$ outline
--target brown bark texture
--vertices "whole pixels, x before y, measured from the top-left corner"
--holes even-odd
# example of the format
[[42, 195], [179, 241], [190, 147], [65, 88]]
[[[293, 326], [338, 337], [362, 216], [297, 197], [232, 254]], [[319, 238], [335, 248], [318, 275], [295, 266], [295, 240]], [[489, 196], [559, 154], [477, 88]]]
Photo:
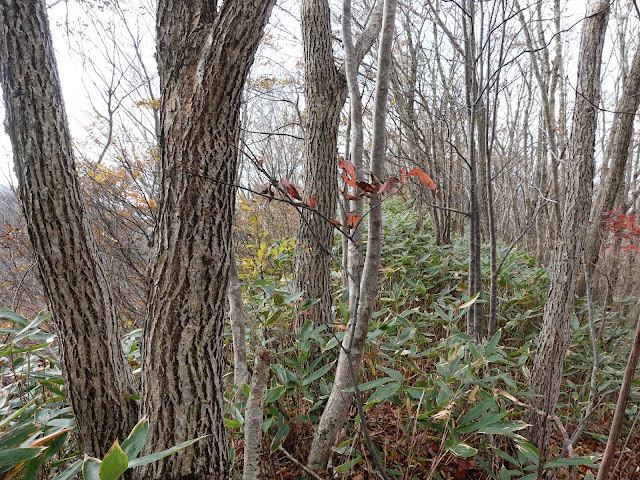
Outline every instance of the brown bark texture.
[[124, 440], [137, 420], [137, 408], [130, 396], [135, 392], [133, 376], [121, 348], [113, 299], [97, 251], [95, 239], [89, 227], [80, 195], [72, 145], [59, 84], [59, 79], [44, 1], [3, 0], [0, 4], [0, 72], [6, 108], [6, 128], [11, 141], [22, 206], [45, 292], [52, 312], [60, 346], [62, 369], [76, 418], [80, 440], [85, 453], [102, 458], [115, 439]]
[[139, 477], [147, 479], [222, 479], [228, 477], [230, 466], [223, 420], [222, 335], [226, 314], [226, 294], [230, 262], [235, 191], [231, 185], [235, 178], [242, 90], [265, 26], [275, 0], [245, 0], [218, 2], [161, 0], [158, 4], [157, 30], [159, 67], [162, 93], [160, 139], [161, 188], [158, 221], [155, 233], [150, 297], [145, 327], [142, 373], [142, 411], [150, 420], [149, 450], [157, 451], [187, 440], [203, 436], [193, 447], [148, 466]]
[[333, 55], [329, 5], [326, 0], [302, 0], [301, 13], [305, 68], [305, 93], [307, 116], [305, 126], [305, 149], [304, 194], [315, 200], [318, 214], [310, 210], [303, 210], [296, 237], [294, 287], [295, 291], [304, 292], [304, 299], [318, 299], [318, 303], [313, 306], [309, 313], [299, 316], [296, 327], [298, 332], [306, 320], [311, 320], [316, 325], [328, 322], [331, 314], [330, 278], [331, 252], [333, 240], [333, 225], [325, 219], [333, 219], [336, 213], [338, 189], [337, 184], [337, 138], [340, 113], [346, 99], [347, 90], [345, 77], [337, 69]]
[[[532, 405], [550, 414], [554, 412], [562, 381], [564, 361], [570, 337], [570, 319], [574, 309], [574, 298], [586, 233], [593, 188], [594, 156], [597, 111], [600, 99], [600, 75], [603, 43], [609, 14], [609, 2], [605, 0], [591, 0], [587, 8], [588, 12], [584, 23], [579, 58], [577, 89], [571, 137], [569, 146], [568, 169], [572, 174], [568, 183], [560, 233], [556, 244], [550, 288], [544, 310], [542, 327], [530, 383], [530, 390], [540, 396], [532, 399]], [[544, 427], [545, 418], [537, 416], [532, 419], [532, 440], [538, 442], [543, 435], [548, 437], [549, 429]]]

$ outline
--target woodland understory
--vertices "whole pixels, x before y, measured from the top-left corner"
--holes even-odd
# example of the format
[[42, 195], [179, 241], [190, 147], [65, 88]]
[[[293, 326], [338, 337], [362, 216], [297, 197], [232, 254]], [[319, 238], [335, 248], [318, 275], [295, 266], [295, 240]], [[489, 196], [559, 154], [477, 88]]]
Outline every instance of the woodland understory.
[[[0, 188], [0, 480], [228, 479], [497, 479], [640, 479], [640, 382], [635, 378], [640, 352], [640, 146], [637, 117], [640, 100], [640, 10], [635, 0], [541, 1], [464, 1], [236, 0], [191, 2], [3, 0], [0, 6], [0, 75], [7, 135], [0, 140], [11, 152], [16, 177]], [[76, 102], [63, 85], [74, 61], [81, 65], [89, 104], [81, 121], [66, 113]]]

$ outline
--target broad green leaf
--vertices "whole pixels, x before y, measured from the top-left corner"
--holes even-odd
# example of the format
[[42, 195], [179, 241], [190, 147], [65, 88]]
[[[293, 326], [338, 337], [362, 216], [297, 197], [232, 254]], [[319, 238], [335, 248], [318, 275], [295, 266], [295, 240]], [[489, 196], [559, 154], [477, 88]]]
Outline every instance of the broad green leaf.
[[487, 429], [500, 424], [500, 421], [510, 413], [508, 412], [502, 412], [498, 413], [492, 413], [482, 416], [478, 422], [465, 424], [456, 429], [456, 431], [459, 435], [477, 431], [482, 431], [482, 429]]
[[78, 460], [65, 470], [51, 480], [71, 480], [75, 478], [82, 468], [84, 461]]
[[0, 421], [0, 428], [4, 427], [7, 424], [12, 420], [20, 415], [29, 407], [34, 403], [35, 403], [36, 399], [33, 399], [27, 403], [7, 417]]
[[128, 459], [126, 454], [121, 447], [117, 439], [103, 459], [99, 471], [100, 480], [116, 480], [128, 469]]
[[312, 374], [310, 376], [303, 379], [303, 385], [307, 385], [320, 378], [326, 374], [333, 366], [333, 362], [329, 364], [322, 367], [317, 370]]
[[475, 455], [478, 451], [477, 449], [467, 444], [463, 443], [457, 443], [448, 447], [448, 450], [456, 456], [462, 458], [466, 458]]
[[128, 437], [123, 442], [121, 446], [122, 449], [126, 455], [128, 460], [132, 460], [137, 457], [147, 441], [149, 432], [149, 420], [143, 417], [136, 425]]
[[490, 434], [498, 434], [505, 435], [525, 428], [529, 425], [524, 422], [519, 420], [514, 420], [512, 421], [505, 421], [492, 424], [482, 428], [478, 430], [479, 433]]
[[399, 371], [389, 368], [387, 368], [381, 365], [377, 365], [377, 369], [382, 371], [391, 377], [395, 380], [399, 382], [403, 382], [403, 376]]
[[[389, 377], [384, 377], [378, 379], [360, 384], [358, 386], [359, 391], [361, 392], [373, 389], [379, 387], [388, 383], [394, 379]], [[351, 393], [355, 391], [354, 387], [349, 387], [344, 391]]]
[[14, 322], [18, 324], [22, 327], [25, 327], [30, 322], [26, 318], [4, 307], [0, 307], [0, 318], [5, 318]]
[[279, 447], [284, 439], [288, 435], [290, 428], [288, 425], [284, 424], [278, 430], [273, 440], [270, 448], [271, 452], [275, 452]]
[[301, 330], [300, 335], [299, 343], [303, 343], [307, 341], [309, 337], [309, 335], [313, 328], [313, 324], [311, 320], [306, 320]]
[[100, 480], [100, 471], [101, 461], [97, 459], [92, 457], [86, 456], [83, 464], [82, 471], [84, 480]]
[[0, 450], [0, 467], [16, 465], [30, 460], [39, 456], [47, 447], [29, 447], [27, 448], [11, 448]]
[[485, 413], [492, 408], [498, 407], [494, 398], [491, 397], [479, 403], [472, 408], [468, 412], [458, 419], [458, 423], [461, 427], [473, 421]]
[[364, 462], [363, 458], [359, 455], [353, 459], [346, 462], [336, 467], [336, 470], [341, 473], [345, 473], [349, 471], [356, 465]]
[[18, 447], [23, 443], [34, 433], [39, 429], [39, 425], [32, 423], [26, 424], [14, 427], [6, 432], [0, 439], [0, 450], [14, 447]]
[[278, 386], [267, 390], [266, 395], [265, 402], [267, 405], [272, 403], [276, 401], [283, 396], [286, 390], [286, 386], [280, 385]]
[[200, 437], [182, 443], [173, 447], [159, 452], [134, 459], [129, 462], [129, 468], [139, 467], [156, 461], [184, 449], [200, 440], [200, 439], [204, 437]]
[[499, 329], [494, 335], [487, 345], [485, 352], [486, 357], [489, 357], [493, 352], [497, 345], [500, 340], [502, 333], [502, 329]]
[[37, 457], [28, 462], [22, 480], [38, 480], [38, 474], [41, 468], [41, 458]]
[[400, 388], [401, 384], [402, 383], [393, 381], [379, 388], [368, 398], [367, 403], [370, 404], [376, 402], [380, 402], [385, 400], [392, 395]]
[[590, 472], [589, 472], [585, 475], [584, 480], [594, 480], [594, 477], [592, 473]]

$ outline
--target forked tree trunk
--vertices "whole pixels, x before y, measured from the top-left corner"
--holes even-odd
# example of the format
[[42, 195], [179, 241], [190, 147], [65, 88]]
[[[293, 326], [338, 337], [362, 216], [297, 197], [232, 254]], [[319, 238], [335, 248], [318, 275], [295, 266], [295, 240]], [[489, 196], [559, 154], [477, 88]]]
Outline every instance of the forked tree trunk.
[[148, 466], [139, 476], [145, 479], [222, 479], [228, 477], [230, 467], [223, 417], [222, 334], [226, 316], [226, 293], [229, 270], [235, 195], [233, 184], [236, 173], [241, 97], [244, 83], [275, 0], [245, 0], [218, 2], [182, 2], [159, 0], [157, 21], [158, 59], [162, 95], [160, 141], [161, 188], [158, 221], [154, 238], [152, 281], [145, 330], [142, 371], [142, 411], [150, 420], [149, 449], [157, 451], [187, 440], [203, 436], [193, 447]]
[[[317, 211], [323, 216], [304, 209], [296, 234], [297, 242], [295, 252], [294, 290], [304, 293], [304, 299], [318, 299], [318, 303], [298, 318], [295, 328], [299, 331], [306, 320], [311, 320], [315, 326], [327, 322], [331, 319], [330, 273], [333, 238], [333, 226], [325, 219], [334, 219], [336, 212], [338, 191], [337, 176], [337, 138], [341, 111], [346, 100], [347, 86], [344, 70], [337, 68], [333, 52], [333, 37], [331, 29], [329, 4], [327, 0], [303, 0], [301, 6], [302, 29], [305, 64], [305, 96], [307, 104], [307, 120], [305, 127], [304, 195], [315, 199]], [[382, 0], [376, 0], [363, 31], [354, 48], [355, 65], [359, 65], [375, 40], [380, 27]]]
[[131, 397], [135, 390], [133, 376], [121, 349], [113, 298], [98, 255], [95, 239], [89, 227], [81, 199], [71, 140], [62, 98], [44, 1], [4, 0], [0, 4], [0, 72], [6, 108], [8, 132], [11, 141], [22, 206], [46, 295], [52, 312], [60, 346], [62, 368], [77, 423], [81, 444], [85, 453], [102, 458], [116, 438], [124, 440], [137, 420], [137, 409]]
[[[379, 199], [374, 195], [369, 201], [368, 226], [368, 237], [366, 257], [361, 281], [357, 315], [350, 318], [342, 344], [332, 390], [316, 430], [308, 459], [308, 467], [315, 471], [325, 470], [337, 434], [346, 420], [354, 394], [344, 391], [353, 385], [349, 363], [352, 362], [355, 372], [359, 371], [377, 291], [382, 237], [382, 211]], [[380, 43], [373, 117], [373, 139], [371, 159], [371, 172], [382, 179], [386, 141], [385, 124], [391, 62], [391, 47], [393, 39], [396, 6], [398, 0], [385, 0], [382, 30]]]
[[[569, 169], [572, 173], [568, 186], [560, 233], [557, 240], [550, 288], [544, 310], [543, 323], [530, 383], [531, 391], [541, 396], [532, 398], [532, 405], [548, 413], [553, 413], [559, 394], [563, 376], [564, 360], [570, 338], [570, 319], [574, 309], [574, 297], [586, 232], [593, 187], [595, 134], [597, 109], [600, 101], [600, 75], [603, 43], [609, 14], [609, 0], [590, 0], [587, 9], [587, 17], [584, 23], [579, 58], [577, 89], [569, 151]], [[532, 440], [538, 443], [543, 436], [548, 437], [549, 429], [545, 427], [545, 418], [536, 416], [531, 418], [532, 428]]]

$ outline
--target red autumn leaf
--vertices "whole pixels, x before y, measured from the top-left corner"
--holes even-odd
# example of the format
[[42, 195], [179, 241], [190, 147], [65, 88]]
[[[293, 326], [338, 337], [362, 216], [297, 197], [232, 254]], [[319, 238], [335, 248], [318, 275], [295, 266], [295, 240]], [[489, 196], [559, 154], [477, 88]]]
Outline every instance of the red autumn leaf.
[[353, 164], [349, 161], [346, 161], [343, 156], [339, 156], [338, 159], [338, 164], [339, 168], [343, 169], [349, 176], [351, 179], [355, 180], [356, 178], [355, 168]]
[[357, 185], [355, 181], [350, 178], [346, 175], [345, 174], [341, 174], [341, 176], [345, 182], [346, 183], [354, 188], [357, 188]]
[[343, 227], [344, 226], [340, 223], [336, 221], [333, 221], [332, 219], [331, 223], [335, 226], [339, 227]]
[[307, 205], [312, 209], [314, 209], [316, 205], [316, 201], [312, 198], [308, 196], [307, 197]]
[[406, 179], [407, 167], [405, 166], [403, 166], [401, 170], [401, 175], [400, 179], [403, 184], [406, 183]]
[[422, 169], [416, 168], [410, 171], [406, 176], [418, 176], [427, 187], [433, 190], [438, 190], [436, 185], [429, 175], [427, 175]]
[[384, 192], [387, 191], [391, 194], [391, 189], [395, 183], [400, 182], [400, 180], [396, 177], [392, 177], [389, 179], [381, 185], [378, 191], [379, 194]]
[[370, 193], [377, 194], [377, 190], [370, 184], [366, 182], [357, 182], [357, 186], [363, 190], [365, 192]]
[[340, 191], [341, 195], [348, 201], [358, 201], [362, 200], [360, 197], [354, 196], [345, 191]]
[[282, 178], [281, 180], [281, 184], [286, 188], [288, 194], [292, 197], [299, 200], [301, 199], [297, 190], [286, 178]]
[[355, 212], [349, 212], [347, 215], [346, 220], [347, 224], [350, 228], [354, 228], [357, 224], [361, 217], [361, 216], [356, 215]]

